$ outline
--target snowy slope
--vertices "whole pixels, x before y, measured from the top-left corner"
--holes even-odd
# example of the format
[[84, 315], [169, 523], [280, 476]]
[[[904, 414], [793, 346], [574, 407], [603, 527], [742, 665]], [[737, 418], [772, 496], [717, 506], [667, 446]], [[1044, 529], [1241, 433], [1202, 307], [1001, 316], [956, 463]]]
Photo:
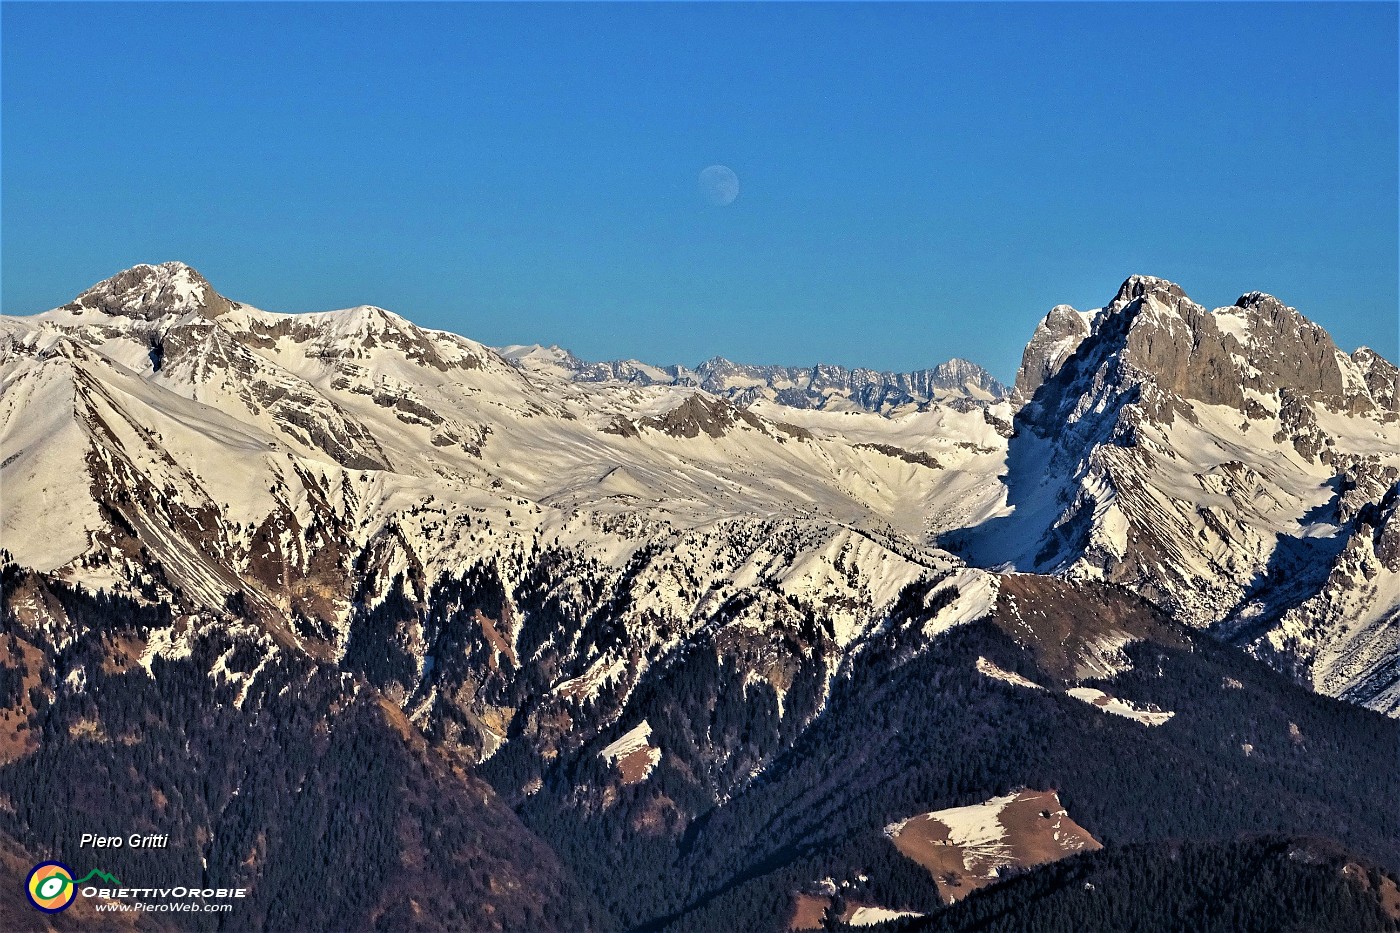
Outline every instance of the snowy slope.
[[[370, 306], [306, 315], [274, 314], [225, 299], [186, 266], [136, 267], [92, 288], [71, 305], [29, 318], [0, 318], [0, 522], [6, 551], [17, 563], [66, 580], [172, 605], [183, 621], [150, 636], [142, 661], [188, 656], [197, 634], [224, 619], [240, 633], [254, 620], [266, 637], [236, 637], [266, 662], [278, 651], [299, 651], [366, 675], [424, 729], [441, 729], [466, 756], [489, 757], [501, 747], [528, 696], [543, 748], [603, 734], [642, 678], [683, 660], [699, 641], [733, 662], [744, 691], [772, 695], [781, 716], [816, 716], [826, 684], [886, 624], [889, 607], [913, 589], [928, 608], [917, 621], [929, 634], [986, 615], [995, 600], [996, 580], [930, 544], [932, 504], [992, 465], [1005, 442], [982, 414], [934, 406], [907, 421], [864, 412], [841, 417], [861, 425], [850, 439], [826, 426], [795, 424], [778, 405], [749, 411], [691, 385], [580, 381], [567, 374], [515, 366], [487, 347]], [[661, 753], [618, 758], [628, 780], [643, 780]], [[578, 716], [579, 702], [595, 711], [556, 736], [551, 723]], [[797, 706], [786, 701], [797, 676], [810, 686]], [[216, 665], [209, 674], [221, 684], [244, 675]], [[514, 602], [522, 594], [539, 593], [549, 610]], [[477, 601], [499, 586], [502, 600]]]
[[[302, 316], [267, 312], [224, 298], [188, 266], [173, 263], [129, 269], [44, 315], [0, 318], [0, 519], [5, 549], [20, 564], [93, 587], [135, 592], [198, 612], [252, 614], [288, 645], [333, 658], [356, 652], [364, 617], [384, 600], [401, 599], [427, 613], [436, 592], [471, 567], [491, 574], [510, 593], [544, 573], [553, 600], [581, 627], [604, 592], [627, 630], [620, 644], [563, 628], [521, 643], [524, 610], [493, 608], [477, 629], [501, 678], [556, 651], [549, 688], [562, 696], [627, 690], [697, 637], [731, 639], [733, 647], [824, 620], [822, 665], [833, 672], [884, 625], [889, 608], [914, 586], [937, 611], [919, 622], [928, 635], [986, 614], [997, 595], [996, 569], [1024, 570], [1129, 585], [1188, 622], [1211, 626], [1328, 692], [1394, 711], [1399, 597], [1390, 519], [1400, 460], [1395, 368], [1369, 350], [1346, 356], [1314, 325], [1270, 297], [1251, 292], [1233, 309], [1201, 310], [1171, 283], [1135, 276], [1099, 311], [1054, 308], [1030, 343], [1012, 400], [961, 363], [904, 376], [830, 367], [787, 369], [711, 361], [693, 370], [636, 363], [585, 364], [556, 347], [490, 348], [369, 305]], [[425, 717], [447, 700], [428, 681], [442, 676], [430, 619], [385, 632], [405, 653], [404, 702]], [[510, 706], [476, 699], [472, 715], [493, 735]], [[787, 667], [769, 665], [759, 677], [783, 699]], [[930, 599], [940, 580], [956, 592], [948, 604]]]

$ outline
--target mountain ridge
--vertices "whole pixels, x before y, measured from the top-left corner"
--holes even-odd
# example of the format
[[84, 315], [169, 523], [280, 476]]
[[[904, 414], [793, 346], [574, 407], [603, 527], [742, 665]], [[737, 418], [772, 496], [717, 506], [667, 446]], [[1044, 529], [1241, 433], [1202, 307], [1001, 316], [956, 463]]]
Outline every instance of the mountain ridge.
[[[1209, 313], [1162, 279], [1131, 278], [1102, 310], [1053, 309], [1032, 338], [1014, 396], [970, 404], [956, 397], [879, 410], [793, 406], [669, 381], [587, 380], [548, 365], [518, 366], [483, 344], [368, 306], [307, 315], [275, 314], [222, 298], [185, 266], [121, 273], [69, 305], [29, 318], [0, 318], [0, 746], [0, 836], [39, 856], [62, 854], [46, 809], [59, 792], [98, 799], [114, 767], [131, 783], [116, 804], [141, 826], [162, 798], [182, 830], [181, 862], [257, 888], [256, 915], [294, 926], [304, 885], [340, 885], [352, 919], [463, 926], [460, 903], [495, 912], [498, 927], [731, 930], [780, 923], [794, 895], [829, 877], [852, 883], [874, 916], [944, 909], [926, 870], [897, 852], [881, 828], [913, 815], [978, 804], [1023, 787], [1051, 791], [1105, 847], [1263, 831], [1326, 835], [1394, 870], [1395, 813], [1367, 809], [1395, 795], [1392, 761], [1400, 751], [1400, 484], [1390, 363], [1361, 351], [1348, 355], [1261, 296]], [[372, 839], [362, 859], [324, 862], [304, 882], [291, 870], [327, 832]], [[229, 733], [266, 752], [267, 768], [251, 768]], [[1260, 338], [1286, 320], [1299, 347]], [[123, 877], [150, 869], [138, 860], [106, 866]], [[410, 904], [393, 901], [398, 880], [416, 892]], [[539, 852], [532, 865], [490, 853]]]
[[[1386, 495], [1396, 482], [1397, 368], [1372, 351], [1340, 352], [1321, 328], [1263, 292], [1247, 292], [1232, 307], [1205, 311], [1172, 282], [1149, 276], [1128, 277], [1105, 307], [1088, 313], [1057, 305], [1035, 329], [1013, 390], [1003, 399], [955, 397], [890, 405], [890, 386], [834, 409], [812, 403], [815, 381], [774, 391], [778, 372], [849, 388], [863, 370], [758, 368], [712, 359], [696, 370], [582, 363], [566, 351], [489, 347], [371, 306], [300, 315], [272, 314], [222, 297], [188, 265], [167, 263], [122, 271], [50, 313], [3, 320], [5, 360], [30, 372], [9, 385], [62, 394], [71, 379], [76, 416], [100, 427], [103, 440], [86, 441], [56, 421], [49, 430], [100, 457], [63, 497], [86, 516], [50, 536], [47, 551], [68, 540], [68, 556], [113, 544], [80, 543], [75, 533], [119, 541], [84, 487], [102, 478], [116, 496], [150, 503], [151, 515], [127, 519], [149, 536], [170, 510], [157, 491], [121, 491], [148, 471], [126, 451], [155, 450], [177, 435], [189, 455], [214, 458], [222, 437], [240, 436], [243, 451], [260, 451], [253, 474], [271, 468], [318, 512], [251, 489], [207, 459], [204, 468], [180, 467], [163, 485], [190, 490], [177, 505], [200, 543], [180, 544], [164, 559], [213, 605], [242, 590], [256, 543], [274, 527], [378, 525], [388, 518], [373, 511], [427, 481], [498, 501], [509, 495], [546, 507], [535, 535], [554, 533], [564, 505], [692, 523], [756, 512], [859, 528], [954, 552], [975, 565], [1100, 578], [1145, 589], [1152, 599], [1333, 691], [1355, 696], [1354, 680], [1392, 709], [1389, 671], [1400, 659]], [[1314, 587], [1295, 592], [1266, 584], [1268, 567], [1311, 548]], [[198, 511], [240, 513], [255, 524], [279, 514], [267, 531], [225, 530], [223, 544], [205, 540]], [[335, 470], [364, 471], [391, 499], [352, 506], [331, 488], [353, 480]], [[1375, 594], [1361, 629], [1337, 614], [1356, 570]], [[281, 570], [247, 591], [252, 605], [298, 605]], [[18, 420], [12, 400], [6, 423], [15, 458], [42, 457], [45, 444]], [[1288, 531], [1345, 489], [1331, 532]], [[697, 447], [657, 447], [658, 432], [682, 443], [701, 435], [717, 444], [712, 465], [696, 462]], [[313, 599], [325, 625], [341, 626], [346, 583], [336, 599]], [[6, 519], [39, 514], [21, 494]], [[970, 387], [983, 371], [945, 364]], [[348, 574], [355, 559], [346, 551], [333, 574]], [[149, 426], [171, 416], [170, 431], [152, 436]], [[534, 426], [547, 423], [557, 439], [545, 443]], [[521, 449], [555, 470], [541, 474]], [[129, 578], [144, 572], [122, 556]], [[1357, 525], [1368, 502], [1374, 521]]]
[[994, 403], [1007, 395], [1006, 387], [975, 363], [957, 357], [931, 368], [901, 373], [818, 363], [808, 367], [742, 364], [717, 355], [692, 368], [676, 364], [656, 366], [632, 359], [590, 363], [557, 346], [534, 345], [509, 345], [498, 349], [502, 356], [526, 370], [550, 369], [575, 380], [588, 382], [615, 381], [642, 385], [665, 384], [697, 387], [747, 405], [760, 398], [790, 407], [832, 410], [863, 410], [886, 414], [919, 409], [935, 399], [970, 405]]

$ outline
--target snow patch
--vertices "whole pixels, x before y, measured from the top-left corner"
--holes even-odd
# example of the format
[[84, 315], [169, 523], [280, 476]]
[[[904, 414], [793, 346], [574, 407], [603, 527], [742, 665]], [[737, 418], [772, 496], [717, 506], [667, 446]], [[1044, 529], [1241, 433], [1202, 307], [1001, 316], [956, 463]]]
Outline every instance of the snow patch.
[[1029, 689], [1038, 690], [1045, 690], [1042, 686], [1020, 675], [1002, 668], [984, 657], [979, 656], [976, 662], [976, 669], [984, 676]]
[[[923, 629], [924, 634], [930, 636], [946, 631], [956, 626], [976, 621], [989, 615], [995, 608], [1000, 587], [1000, 579], [998, 575], [986, 571], [969, 568], [956, 573], [944, 583], [956, 586], [958, 593], [956, 599], [928, 620]], [[941, 586], [934, 591], [942, 590]]]
[[611, 763], [623, 757], [649, 745], [648, 739], [651, 733], [651, 727], [645, 719], [628, 731], [619, 738], [605, 747], [599, 754]]
[[859, 927], [876, 925], [887, 921], [925, 916], [921, 913], [910, 911], [899, 911], [877, 906], [857, 906], [845, 921], [848, 925]]
[[1113, 697], [1096, 688], [1086, 687], [1077, 687], [1066, 691], [1068, 695], [1109, 713], [1131, 719], [1148, 726], [1160, 726], [1176, 715], [1173, 711], [1164, 711], [1149, 707], [1143, 707], [1128, 701]]

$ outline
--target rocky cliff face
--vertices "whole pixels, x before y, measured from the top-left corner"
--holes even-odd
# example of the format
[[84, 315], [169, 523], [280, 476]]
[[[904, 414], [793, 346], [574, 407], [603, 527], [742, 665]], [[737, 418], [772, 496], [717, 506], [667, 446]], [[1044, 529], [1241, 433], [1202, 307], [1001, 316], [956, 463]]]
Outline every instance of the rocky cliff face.
[[1378, 405], [1389, 410], [1400, 410], [1400, 369], [1369, 348], [1363, 347], [1355, 351], [1351, 358], [1364, 377], [1368, 390]]
[[1067, 305], [1059, 305], [1052, 309], [1039, 325], [1025, 348], [1012, 393], [1012, 399], [1018, 408], [1031, 399], [1042, 384], [1057, 372], [1091, 332], [1093, 315], [1078, 311]]

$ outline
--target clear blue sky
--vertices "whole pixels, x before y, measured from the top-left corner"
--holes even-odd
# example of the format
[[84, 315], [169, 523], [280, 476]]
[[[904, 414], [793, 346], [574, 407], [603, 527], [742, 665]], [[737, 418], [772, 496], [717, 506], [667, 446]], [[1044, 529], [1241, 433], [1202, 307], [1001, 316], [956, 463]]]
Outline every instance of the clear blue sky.
[[[1211, 308], [1254, 288], [1274, 293], [1328, 327], [1346, 349], [1364, 343], [1397, 358], [1397, 6], [1393, 4], [587, 5], [3, 4], [3, 311], [24, 314], [61, 304], [90, 283], [137, 262], [184, 259], [225, 294], [271, 310], [300, 311], [373, 303], [489, 343], [557, 342], [586, 357], [692, 362], [717, 354], [751, 362], [831, 362], [908, 370], [964, 355], [1009, 379], [1035, 322], [1055, 303], [1102, 306], [1129, 273], [1165, 275]], [[697, 189], [697, 173], [714, 162], [731, 166], [742, 185], [734, 204], [717, 206]]]

